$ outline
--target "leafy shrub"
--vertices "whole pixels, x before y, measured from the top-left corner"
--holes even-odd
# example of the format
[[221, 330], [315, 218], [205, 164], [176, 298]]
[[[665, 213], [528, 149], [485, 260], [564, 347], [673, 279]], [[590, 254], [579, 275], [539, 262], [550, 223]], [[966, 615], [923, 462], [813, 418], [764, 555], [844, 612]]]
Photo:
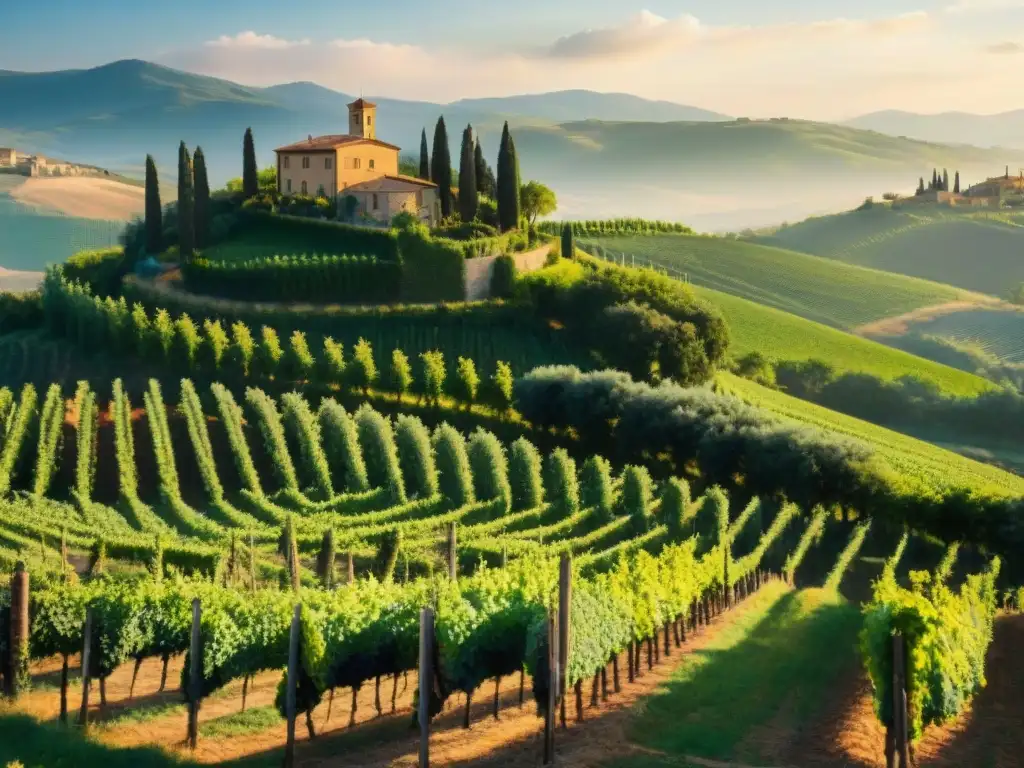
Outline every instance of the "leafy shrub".
[[652, 517], [651, 511], [653, 484], [648, 470], [644, 467], [632, 465], [624, 468], [620, 502], [622, 514], [631, 518], [634, 530], [639, 534], [650, 530]]
[[370, 487], [383, 489], [388, 503], [392, 505], [403, 504], [408, 500], [391, 421], [365, 404], [356, 411], [355, 420]]
[[525, 438], [520, 437], [512, 443], [509, 453], [509, 477], [512, 496], [512, 510], [519, 511], [537, 508], [544, 502], [544, 488], [542, 478], [542, 459], [536, 447]]
[[476, 497], [481, 501], [501, 500], [503, 514], [511, 509], [512, 499], [508, 463], [503, 445], [493, 433], [479, 428], [471, 435], [468, 446], [468, 454]]
[[490, 294], [492, 298], [508, 299], [513, 297], [515, 292], [515, 284], [517, 277], [517, 270], [514, 258], [504, 253], [496, 259], [491, 277]]
[[671, 476], [665, 483], [662, 491], [659, 512], [659, 516], [663, 523], [668, 526], [670, 535], [674, 540], [679, 541], [686, 537], [687, 533], [685, 522], [688, 509], [691, 502], [691, 494], [689, 484], [683, 479]]
[[438, 493], [438, 476], [429, 432], [420, 419], [412, 415], [401, 414], [396, 417], [395, 439], [406, 490], [414, 498], [429, 498]]
[[472, 473], [467, 452], [465, 440], [461, 433], [446, 423], [442, 423], [434, 430], [433, 441], [439, 480], [440, 492], [453, 508], [462, 507], [475, 501]]
[[557, 448], [549, 455], [545, 464], [544, 482], [545, 492], [554, 513], [559, 517], [564, 518], [575, 514], [580, 510], [579, 488], [576, 472], [576, 463], [563, 448]]
[[595, 455], [588, 458], [584, 463], [581, 471], [580, 494], [583, 507], [595, 509], [600, 520], [605, 523], [610, 522], [615, 514], [615, 502], [612, 486], [611, 467], [609, 462], [601, 456]]
[[467, 405], [476, 401], [480, 383], [480, 379], [477, 373], [474, 360], [459, 356], [458, 361], [453, 395]]
[[446, 374], [443, 355], [440, 351], [435, 350], [421, 353], [420, 357], [422, 365], [421, 391], [426, 402], [434, 405], [438, 404], [444, 391], [444, 383]]

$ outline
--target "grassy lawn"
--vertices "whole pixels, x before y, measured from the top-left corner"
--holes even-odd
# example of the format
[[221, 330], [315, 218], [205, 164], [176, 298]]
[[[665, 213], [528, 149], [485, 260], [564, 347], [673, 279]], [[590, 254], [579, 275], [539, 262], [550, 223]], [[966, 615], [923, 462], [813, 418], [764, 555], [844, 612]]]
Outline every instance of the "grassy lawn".
[[638, 745], [665, 755], [623, 759], [610, 764], [624, 768], [686, 764], [684, 756], [747, 761], [766, 760], [766, 748], [758, 743], [757, 733], [763, 730], [765, 739], [777, 745], [794, 736], [824, 708], [835, 682], [856, 663], [856, 638], [860, 623], [859, 610], [833, 592], [819, 589], [792, 592], [777, 584], [760, 591], [742, 617], [721, 631], [712, 643], [687, 659], [664, 690], [645, 701], [637, 715], [630, 738]]
[[892, 380], [905, 375], [913, 375], [925, 380], [934, 382], [947, 394], [970, 396], [995, 388], [992, 383], [976, 375], [920, 357], [748, 300], [710, 289], [694, 286], [695, 293], [720, 307], [730, 328], [732, 354], [737, 358], [755, 350], [775, 361], [799, 361], [813, 359], [825, 361], [841, 372], [867, 373], [883, 380]]
[[672, 234], [581, 238], [581, 246], [598, 245], [614, 256], [625, 254], [626, 264], [632, 258], [685, 273], [691, 283], [737, 296], [833, 327], [847, 329], [926, 306], [944, 303], [963, 297], [967, 292], [947, 285], [841, 263], [834, 260], [733, 239]]

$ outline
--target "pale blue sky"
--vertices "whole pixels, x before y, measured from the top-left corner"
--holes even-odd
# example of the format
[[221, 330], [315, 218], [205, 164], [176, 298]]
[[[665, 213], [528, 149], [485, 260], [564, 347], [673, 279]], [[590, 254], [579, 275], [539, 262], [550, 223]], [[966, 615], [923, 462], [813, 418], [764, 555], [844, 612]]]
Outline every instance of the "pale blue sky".
[[1024, 107], [1024, 98], [1016, 102], [1018, 72], [1024, 70], [1024, 0], [735, 0], [609, 2], [605, 0], [436, 0], [428, 5], [410, 0], [266, 2], [262, 0], [48, 0], [3, 0], [4, 41], [0, 46], [0, 69], [41, 70], [93, 66], [120, 58], [141, 58], [255, 85], [308, 79], [349, 92], [443, 101], [467, 97], [544, 91], [575, 87], [619, 91], [689, 103], [734, 114], [807, 116], [829, 119], [898, 106], [923, 111], [954, 109], [988, 112]]

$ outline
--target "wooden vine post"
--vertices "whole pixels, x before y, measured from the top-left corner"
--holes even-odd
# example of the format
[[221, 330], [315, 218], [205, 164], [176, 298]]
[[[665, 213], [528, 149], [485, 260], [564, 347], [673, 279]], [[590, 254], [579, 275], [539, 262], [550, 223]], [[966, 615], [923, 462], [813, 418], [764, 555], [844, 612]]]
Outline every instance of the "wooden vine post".
[[351, 585], [355, 583], [355, 565], [353, 553], [351, 551], [347, 553], [347, 584]]
[[429, 707], [434, 675], [433, 664], [434, 622], [434, 613], [431, 607], [421, 609], [420, 621], [418, 719], [420, 731], [419, 760], [419, 768], [429, 768], [429, 750], [430, 716]]
[[457, 554], [457, 525], [454, 521], [449, 524], [447, 546], [449, 578], [454, 582], [457, 578], [458, 565]]
[[286, 707], [287, 733], [284, 763], [285, 768], [292, 768], [294, 761], [297, 709], [297, 696], [299, 665], [299, 645], [301, 626], [301, 604], [295, 603], [289, 637], [289, 650], [286, 683]]
[[560, 647], [559, 636], [559, 615], [557, 609], [550, 611], [548, 618], [548, 657], [549, 681], [545, 719], [543, 765], [553, 765], [555, 757], [554, 745], [556, 726], [555, 720], [558, 701], [558, 682], [561, 677], [561, 670], [559, 666]]
[[19, 695], [28, 671], [29, 649], [29, 575], [23, 562], [19, 561], [15, 567], [11, 583], [10, 608], [10, 629], [8, 657], [5, 674], [8, 695], [13, 698]]
[[83, 649], [81, 659], [82, 681], [82, 692], [78, 723], [80, 727], [87, 730], [88, 724], [89, 693], [91, 684], [90, 676], [91, 658], [91, 641], [93, 617], [93, 612], [91, 608], [87, 608], [83, 636]]
[[[900, 768], [911, 768], [909, 752], [909, 729], [906, 688], [906, 653], [907, 649], [905, 637], [898, 633], [893, 636], [893, 722], [892, 727], [893, 737], [892, 764], [898, 764]], [[887, 764], [891, 756], [887, 755]]]
[[555, 681], [557, 688], [557, 693], [560, 703], [560, 720], [562, 728], [567, 728], [566, 679], [570, 634], [571, 575], [571, 562], [568, 554], [562, 553], [560, 561], [559, 581], [558, 630], [558, 668], [559, 674]]
[[192, 623], [190, 649], [189, 696], [188, 728], [187, 735], [188, 746], [191, 750], [195, 750], [197, 746], [198, 734], [198, 719], [200, 704], [202, 670], [201, 625], [201, 603], [199, 598], [194, 598], [192, 602]]

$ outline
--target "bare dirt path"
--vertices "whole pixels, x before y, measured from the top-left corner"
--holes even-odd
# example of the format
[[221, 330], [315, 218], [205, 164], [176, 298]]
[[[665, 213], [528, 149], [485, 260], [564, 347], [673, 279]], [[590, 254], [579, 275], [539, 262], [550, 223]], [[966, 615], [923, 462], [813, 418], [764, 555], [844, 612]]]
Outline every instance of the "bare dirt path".
[[987, 298], [979, 294], [975, 298], [922, 307], [903, 314], [874, 321], [854, 328], [851, 332], [858, 335], [870, 337], [879, 336], [900, 336], [906, 334], [913, 323], [925, 322], [954, 313], [981, 309], [1007, 311], [1021, 311], [1018, 307], [995, 298]]

